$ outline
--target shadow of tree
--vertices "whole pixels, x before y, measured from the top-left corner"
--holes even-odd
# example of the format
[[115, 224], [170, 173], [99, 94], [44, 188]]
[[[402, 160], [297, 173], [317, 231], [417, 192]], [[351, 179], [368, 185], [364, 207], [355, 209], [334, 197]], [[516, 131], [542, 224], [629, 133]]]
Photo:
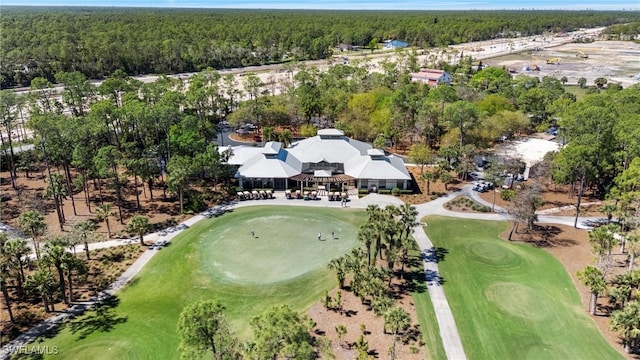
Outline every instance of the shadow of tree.
[[400, 294], [407, 293], [422, 293], [426, 291], [426, 286], [424, 274], [422, 268], [422, 259], [417, 256], [413, 256], [415, 257], [410, 257], [406, 271], [404, 275], [405, 281], [400, 287]]
[[537, 225], [537, 223], [529, 233], [529, 239], [527, 242], [535, 243], [534, 244], [539, 247], [564, 247], [573, 246], [577, 244], [575, 240], [568, 238], [561, 238], [562, 231], [559, 227], [552, 225]]
[[423, 260], [427, 262], [434, 262], [438, 263], [439, 262], [444, 261], [446, 253], [447, 255], [449, 251], [445, 248], [439, 247], [431, 247], [430, 249], [424, 250], [421, 254]]
[[427, 269], [425, 272], [426, 281], [431, 285], [443, 285], [445, 281], [441, 276], [438, 271]]
[[79, 334], [78, 340], [84, 339], [89, 335], [97, 331], [104, 332], [110, 332], [116, 325], [127, 321], [127, 317], [120, 317], [116, 316], [114, 309], [119, 303], [119, 299], [116, 297], [110, 297], [105, 299], [95, 306], [93, 310], [89, 311], [86, 315], [72, 321], [68, 325], [72, 334]]

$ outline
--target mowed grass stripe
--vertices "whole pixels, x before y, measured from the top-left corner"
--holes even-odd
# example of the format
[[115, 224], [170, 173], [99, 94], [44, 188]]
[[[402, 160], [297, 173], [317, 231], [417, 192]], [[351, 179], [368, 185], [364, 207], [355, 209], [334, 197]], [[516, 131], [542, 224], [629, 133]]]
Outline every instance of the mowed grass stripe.
[[444, 260], [439, 263], [439, 269], [444, 280], [444, 289], [469, 359], [623, 359], [621, 355], [606, 342], [592, 321], [583, 310], [578, 293], [562, 264], [549, 253], [525, 244], [510, 243], [499, 238], [499, 234], [508, 229], [509, 223], [435, 217], [425, 219], [428, 225], [425, 229], [434, 246], [446, 249]]
[[[319, 299], [324, 291], [336, 287], [335, 276], [323, 266], [298, 262], [298, 257], [320, 256], [306, 250], [319, 245], [334, 248], [335, 254], [324, 252], [326, 262], [358, 244], [354, 235], [366, 218], [363, 210], [260, 206], [239, 209], [220, 217], [202, 221], [175, 238], [168, 247], [160, 251], [130, 284], [118, 294], [119, 305], [101, 312], [92, 311], [62, 328], [57, 335], [39, 345], [58, 346], [59, 352], [55, 359], [174, 359], [179, 357], [178, 349], [179, 341], [176, 332], [177, 320], [183, 307], [197, 300], [217, 298], [225, 305], [234, 330], [242, 337], [250, 336], [249, 320], [273, 305], [286, 304], [302, 312]], [[238, 237], [227, 241], [246, 242], [250, 229], [244, 229], [245, 220], [262, 216], [282, 216], [282, 222], [269, 221], [269, 227], [285, 230], [291, 222], [308, 217], [319, 220], [323, 228], [308, 226], [291, 233], [284, 231], [276, 241], [308, 241], [310, 246], [293, 246], [283, 254], [282, 247], [262, 248], [250, 258], [254, 263], [278, 257], [284, 261], [291, 261], [298, 268], [280, 281], [259, 284], [231, 282], [218, 271], [210, 271], [209, 262], [218, 259], [233, 258], [236, 250], [229, 246], [223, 251], [208, 243], [216, 239], [209, 234], [229, 228]], [[317, 233], [341, 228], [343, 236], [338, 240], [317, 241]], [[255, 228], [256, 236], [268, 233], [266, 229]], [[259, 267], [265, 274], [273, 270], [266, 266]], [[251, 247], [239, 246], [244, 252], [251, 251]], [[275, 275], [266, 274], [269, 279], [277, 279]], [[258, 240], [268, 241], [264, 236]]]
[[411, 270], [420, 275], [420, 276], [413, 279], [420, 291], [415, 291], [411, 293], [421, 330], [424, 343], [425, 343], [426, 359], [433, 360], [446, 360], [447, 358], [442, 341], [438, 324], [431, 299], [425, 284], [424, 269], [423, 263], [421, 257], [420, 251], [417, 247], [410, 254], [418, 260]]

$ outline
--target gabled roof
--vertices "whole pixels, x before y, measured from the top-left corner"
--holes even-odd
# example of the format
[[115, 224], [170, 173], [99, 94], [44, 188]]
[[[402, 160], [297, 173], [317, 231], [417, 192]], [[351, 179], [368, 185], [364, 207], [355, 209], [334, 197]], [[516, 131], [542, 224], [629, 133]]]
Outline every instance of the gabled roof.
[[266, 143], [262, 151], [262, 154], [275, 155], [279, 153], [282, 143], [278, 142], [271, 141]]
[[[286, 150], [304, 163], [317, 163], [324, 161], [331, 163], [343, 163], [355, 157], [359, 157], [366, 154], [367, 150], [371, 148], [369, 144], [343, 136], [339, 138], [329, 137], [331, 138], [322, 138], [320, 134], [319, 135], [295, 142]], [[324, 129], [328, 131], [333, 129]]]
[[440, 78], [444, 73], [445, 75], [445, 71], [441, 70], [433, 69], [421, 69], [420, 72], [415, 73], [411, 73], [411, 77], [414, 78], [422, 79], [427, 80], [436, 80]]
[[322, 129], [317, 131], [317, 135], [320, 136], [344, 136], [344, 132], [343, 131], [338, 129], [331, 128], [329, 129]]
[[[392, 180], [410, 180], [411, 178], [401, 158], [392, 155], [388, 156], [381, 149], [375, 149], [369, 144], [344, 136], [342, 131], [335, 129], [325, 129], [319, 131], [317, 136], [295, 142], [287, 149], [282, 148], [282, 144], [278, 142], [267, 142], [264, 147], [255, 147], [243, 146], [231, 148], [234, 153], [228, 163], [241, 165], [236, 176], [246, 178], [289, 178], [302, 175], [304, 163], [318, 164], [322, 162], [332, 164], [327, 168], [322, 166], [314, 171], [313, 177], [321, 177], [326, 178], [340, 176], [351, 178]], [[331, 172], [334, 167], [341, 173], [344, 166], [344, 174], [335, 175]]]
[[385, 155], [384, 151], [380, 149], [376, 149], [372, 148], [367, 150], [367, 154], [370, 156], [383, 156]]
[[237, 146], [233, 147], [229, 146], [227, 147], [218, 147], [218, 149], [221, 154], [229, 149], [232, 151], [232, 155], [229, 159], [227, 163], [230, 165], [241, 165], [243, 164], [257, 154], [261, 153], [264, 149], [260, 147], [242, 146]]
[[385, 40], [384, 42], [385, 46], [390, 45], [393, 47], [407, 47], [409, 44], [405, 42], [398, 40]]
[[398, 180], [411, 180], [411, 177], [404, 164], [403, 160], [393, 155], [382, 157], [372, 157], [368, 156], [357, 159], [355, 158], [345, 164], [345, 174], [349, 175], [356, 178], [365, 179]]
[[[266, 144], [264, 148], [259, 148], [262, 152], [255, 155], [244, 163], [238, 170], [238, 175], [247, 178], [288, 178], [299, 174], [302, 166], [301, 162], [284, 149], [280, 148], [276, 154], [273, 153], [273, 146], [266, 147]], [[264, 152], [266, 148], [266, 153]]]

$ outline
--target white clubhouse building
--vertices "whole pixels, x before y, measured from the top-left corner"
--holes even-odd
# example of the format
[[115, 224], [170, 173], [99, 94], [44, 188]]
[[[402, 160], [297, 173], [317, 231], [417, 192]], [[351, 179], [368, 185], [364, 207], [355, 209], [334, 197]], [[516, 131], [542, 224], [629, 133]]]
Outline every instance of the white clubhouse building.
[[369, 144], [347, 137], [340, 129], [324, 129], [318, 131], [316, 136], [292, 143], [290, 147], [284, 149], [281, 142], [267, 142], [264, 147], [242, 146], [220, 148], [221, 152], [231, 148], [232, 154], [227, 163], [237, 166], [236, 178], [242, 188], [272, 188], [276, 190], [282, 190], [294, 187], [311, 187], [324, 186], [327, 190], [352, 188], [363, 189], [407, 189], [410, 185], [411, 177], [401, 158], [393, 155], [386, 155], [383, 150], [375, 149]]

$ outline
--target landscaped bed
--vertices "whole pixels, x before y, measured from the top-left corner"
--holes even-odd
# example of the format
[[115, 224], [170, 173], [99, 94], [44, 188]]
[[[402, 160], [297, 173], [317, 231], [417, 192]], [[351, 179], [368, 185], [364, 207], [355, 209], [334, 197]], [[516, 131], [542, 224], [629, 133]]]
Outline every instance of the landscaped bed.
[[465, 196], [459, 196], [454, 199], [448, 202], [443, 205], [445, 209], [453, 211], [466, 212], [479, 212], [486, 213], [491, 212], [491, 207], [483, 205], [477, 203], [471, 199]]

